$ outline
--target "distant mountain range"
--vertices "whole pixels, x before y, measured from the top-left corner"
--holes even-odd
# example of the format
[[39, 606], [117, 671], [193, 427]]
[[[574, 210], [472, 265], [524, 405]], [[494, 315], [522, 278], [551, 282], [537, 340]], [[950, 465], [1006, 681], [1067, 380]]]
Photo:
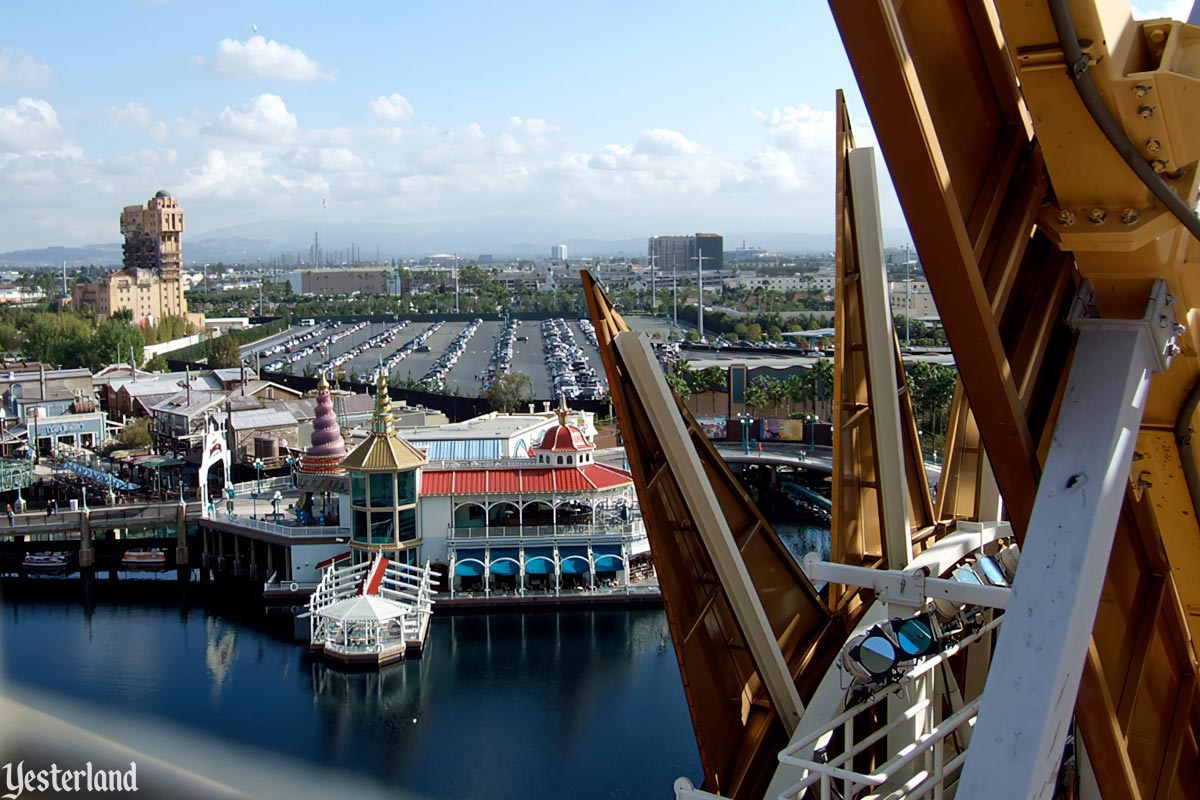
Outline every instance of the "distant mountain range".
[[[338, 253], [348, 256], [351, 246], [357, 246], [361, 259], [412, 257], [453, 251], [468, 259], [486, 253], [498, 258], [525, 257], [548, 258], [552, 244], [567, 244], [569, 257], [644, 256], [648, 237], [609, 240], [592, 238], [543, 238], [496, 223], [482, 223], [465, 232], [461, 223], [372, 225], [365, 223], [327, 223], [309, 225], [280, 221], [267, 221], [227, 227], [192, 236], [184, 235], [184, 258], [188, 264], [208, 262], [243, 263], [283, 256], [292, 264], [299, 255], [308, 259], [314, 231], [319, 232], [321, 249], [328, 257]], [[53, 247], [0, 253], [0, 266], [21, 267], [67, 263], [72, 266], [90, 264], [117, 266], [121, 263], [121, 246], [116, 242], [73, 247]], [[834, 245], [832, 234], [765, 232], [735, 232], [724, 235], [727, 252], [744, 245], [782, 254], [830, 253]], [[908, 240], [905, 231], [885, 230], [888, 246], [899, 246]]]

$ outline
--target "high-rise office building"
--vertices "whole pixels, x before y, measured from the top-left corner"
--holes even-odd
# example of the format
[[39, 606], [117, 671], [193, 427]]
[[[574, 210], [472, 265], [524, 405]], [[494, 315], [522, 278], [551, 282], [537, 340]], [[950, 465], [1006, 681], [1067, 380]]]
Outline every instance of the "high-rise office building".
[[723, 270], [723, 235], [707, 233], [697, 233], [693, 238], [693, 249], [690, 253], [689, 257], [703, 256], [704, 270]]
[[699, 233], [692, 236], [653, 236], [648, 239], [648, 253], [656, 270], [665, 274], [674, 269], [681, 274], [697, 267], [696, 256], [704, 255], [704, 271], [719, 270], [723, 268], [723, 237], [718, 234]]
[[567, 246], [564, 244], [558, 244], [551, 247], [551, 260], [558, 263], [563, 263], [567, 261]]

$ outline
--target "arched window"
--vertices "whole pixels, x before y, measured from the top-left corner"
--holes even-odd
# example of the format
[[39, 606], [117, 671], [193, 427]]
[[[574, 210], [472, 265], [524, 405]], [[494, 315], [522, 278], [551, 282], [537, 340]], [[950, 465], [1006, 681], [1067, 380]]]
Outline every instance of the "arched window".
[[567, 456], [567, 462], [568, 464], [572, 464], [573, 462], [573, 457], [571, 456]]
[[557, 462], [560, 466], [563, 462], [563, 458], [561, 455], [557, 457]]

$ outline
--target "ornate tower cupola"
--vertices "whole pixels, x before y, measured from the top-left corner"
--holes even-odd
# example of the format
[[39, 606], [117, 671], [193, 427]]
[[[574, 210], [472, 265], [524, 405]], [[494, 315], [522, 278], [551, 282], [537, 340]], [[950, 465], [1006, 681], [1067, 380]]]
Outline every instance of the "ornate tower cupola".
[[342, 465], [350, 475], [351, 546], [356, 562], [373, 559], [379, 552], [389, 559], [416, 565], [419, 561], [421, 540], [418, 528], [416, 506], [420, 488], [421, 469], [428, 463], [424, 453], [403, 440], [394, 430], [386, 370], [380, 370], [376, 388], [375, 406], [368, 438], [343, 459]]
[[538, 465], [568, 468], [572, 468], [592, 462], [595, 448], [592, 444], [588, 443], [580, 428], [567, 422], [570, 411], [565, 402], [565, 396], [560, 396], [560, 403], [556, 411], [558, 418], [558, 425], [548, 430], [539, 445], [531, 450]]
[[311, 445], [301, 457], [299, 470], [303, 473], [312, 474], [345, 474], [342, 461], [346, 454], [346, 447], [334, 409], [329, 385], [323, 373], [317, 387], [317, 395]]

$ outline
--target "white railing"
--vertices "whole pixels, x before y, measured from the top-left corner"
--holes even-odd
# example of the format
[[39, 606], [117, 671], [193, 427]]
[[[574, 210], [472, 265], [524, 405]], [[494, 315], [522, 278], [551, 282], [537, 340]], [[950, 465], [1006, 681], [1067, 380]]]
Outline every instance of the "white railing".
[[[408, 607], [401, 621], [403, 637], [408, 640], [420, 640], [427, 629], [427, 623], [433, 609], [432, 580], [439, 575], [434, 573], [428, 560], [423, 568], [388, 560], [377, 595]], [[309, 598], [310, 641], [317, 643], [324, 634], [323, 623], [318, 612], [329, 605], [357, 594], [367, 576], [376, 570], [383, 555], [377, 555], [374, 560], [351, 566], [338, 567], [336, 563], [325, 569], [318, 585]], [[345, 646], [336, 645], [339, 650]]]
[[293, 487], [293, 481], [290, 475], [277, 476], [264, 479], [260, 482], [255, 480], [232, 484], [236, 496], [242, 497], [250, 495], [257, 491], [264, 493], [270, 490], [289, 488]]
[[[950, 657], [977, 642], [1000, 625], [1004, 617], [999, 617], [937, 655], [921, 661], [895, 683], [888, 685], [779, 753], [779, 763], [801, 769], [803, 777], [778, 795], [779, 800], [799, 798], [810, 787], [819, 786], [821, 798], [832, 797], [835, 790], [843, 800], [850, 800], [866, 789], [885, 786], [912, 800], [930, 796], [941, 797], [947, 780], [957, 774], [965, 760], [969, 733], [961, 737], [956, 735], [964, 728], [973, 728], [978, 710], [979, 698], [965, 704], [947, 718], [939, 721], [936, 717], [940, 709], [940, 697], [915, 699], [902, 709], [888, 707], [885, 716], [891, 721], [859, 739], [855, 738], [855, 717], [892, 697], [903, 699], [915, 681], [945, 663]], [[914, 721], [921, 723], [924, 731], [869, 774], [853, 770], [853, 759], [897, 729]], [[840, 728], [843, 752], [835, 756], [827, 754], [820, 760], [811, 752], [821, 744], [831, 742]], [[943, 741], [954, 734], [959, 740], [954, 754], [947, 760]], [[681, 796], [698, 797], [703, 795], [689, 794]]]
[[645, 529], [641, 521], [605, 525], [507, 526], [454, 527], [449, 530], [449, 538], [454, 541], [472, 541], [499, 540], [509, 542], [537, 539], [552, 539], [557, 541], [580, 540], [588, 540], [601, 543], [626, 541], [646, 536]]
[[315, 538], [338, 537], [349, 539], [349, 530], [333, 526], [291, 526], [278, 524], [237, 515], [218, 514], [210, 519], [214, 522], [219, 522], [274, 534], [282, 537], [299, 538]]

